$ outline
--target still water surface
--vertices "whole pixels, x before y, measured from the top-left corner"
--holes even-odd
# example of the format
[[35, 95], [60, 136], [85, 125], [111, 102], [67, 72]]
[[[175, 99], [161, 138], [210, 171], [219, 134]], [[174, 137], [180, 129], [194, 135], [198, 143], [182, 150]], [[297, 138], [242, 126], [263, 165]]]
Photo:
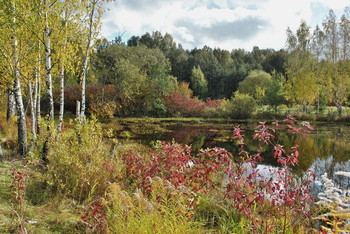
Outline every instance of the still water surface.
[[[276, 135], [280, 144], [284, 145], [286, 149], [295, 144], [299, 144], [299, 165], [293, 169], [294, 173], [300, 173], [306, 170], [312, 170], [315, 174], [318, 180], [325, 172], [341, 189], [350, 189], [350, 178], [333, 174], [337, 171], [350, 171], [350, 125], [344, 124], [317, 123], [312, 125], [317, 129], [305, 138], [301, 136], [289, 136], [283, 133]], [[133, 139], [147, 144], [152, 141], [159, 140], [169, 141], [174, 140], [179, 143], [191, 145], [195, 152], [201, 148], [214, 147], [222, 147], [233, 153], [233, 155], [238, 155], [238, 147], [232, 136], [232, 132], [233, 126], [239, 125], [244, 130], [245, 142], [248, 152], [255, 152], [258, 143], [250, 137], [254, 134], [255, 123], [212, 123], [206, 122], [204, 123], [180, 123], [161, 126], [167, 131], [153, 131], [142, 134], [142, 132], [133, 136]], [[273, 152], [271, 147], [266, 149], [263, 155], [264, 159], [262, 164], [275, 167], [278, 165], [273, 158]]]

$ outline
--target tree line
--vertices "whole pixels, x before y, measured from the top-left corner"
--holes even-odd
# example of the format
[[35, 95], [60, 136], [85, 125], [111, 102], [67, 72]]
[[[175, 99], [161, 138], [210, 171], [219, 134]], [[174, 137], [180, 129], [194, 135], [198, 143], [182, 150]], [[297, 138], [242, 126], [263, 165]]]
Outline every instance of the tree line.
[[[181, 45], [176, 43], [171, 35], [167, 33], [163, 35], [159, 31], [138, 36], [132, 36], [124, 43], [120, 36], [111, 41], [104, 39], [98, 42], [96, 51], [92, 60], [92, 72], [95, 82], [106, 85], [114, 85], [121, 96], [125, 95], [126, 90], [138, 90], [142, 100], [146, 100], [147, 108], [140, 107], [126, 111], [128, 105], [119, 102], [120, 108], [116, 110], [116, 115], [165, 115], [170, 107], [166, 105], [166, 98], [174, 92], [181, 93], [184, 86], [180, 83], [186, 83], [192, 92], [192, 96], [204, 101], [209, 98], [215, 100], [231, 99], [235, 97], [237, 93], [250, 95], [257, 104], [270, 105], [276, 109], [280, 104], [293, 105], [302, 105], [305, 112], [310, 105], [315, 105], [319, 114], [326, 105], [337, 106], [338, 115], [342, 115], [342, 107], [347, 104], [350, 90], [349, 67], [349, 45], [350, 11], [347, 6], [339, 19], [331, 9], [323, 21], [321, 26], [316, 26], [314, 30], [302, 19], [298, 29], [294, 32], [288, 27], [286, 31], [286, 48], [277, 51], [273, 49], [261, 49], [255, 46], [250, 52], [242, 49], [227, 50], [205, 46], [199, 49], [185, 50]], [[133, 89], [130, 84], [139, 76], [120, 72], [128, 66], [127, 70], [136, 72], [145, 76], [146, 83], [150, 83], [156, 77], [167, 77], [156, 90], [163, 90], [155, 103], [151, 104], [155, 99], [147, 95], [154, 87], [142, 85], [140, 89]], [[145, 57], [154, 62], [152, 66], [145, 66]], [[130, 80], [128, 89], [121, 86], [126, 80]], [[152, 74], [144, 69], [152, 69]], [[174, 78], [177, 83], [174, 87]], [[173, 79], [168, 79], [170, 75]]]

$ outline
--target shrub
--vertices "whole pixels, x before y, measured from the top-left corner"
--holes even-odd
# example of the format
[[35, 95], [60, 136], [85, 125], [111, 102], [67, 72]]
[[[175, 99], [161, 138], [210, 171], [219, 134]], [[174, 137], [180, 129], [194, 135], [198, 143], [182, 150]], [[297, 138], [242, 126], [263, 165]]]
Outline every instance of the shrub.
[[[90, 84], [86, 86], [86, 91], [87, 95], [86, 98], [89, 113], [101, 117], [112, 117], [119, 106], [117, 102], [118, 94], [117, 90], [116, 90], [115, 86], [111, 85]], [[81, 88], [78, 84], [74, 86], [65, 88], [65, 109], [75, 114], [76, 106], [76, 102], [81, 100]], [[59, 95], [58, 91], [55, 91], [55, 95], [58, 96]]]
[[[289, 117], [284, 120], [285, 124], [283, 128], [277, 121], [273, 123], [276, 127], [271, 127], [262, 122], [257, 127], [253, 136], [254, 139], [258, 140], [258, 150], [254, 153], [248, 153], [245, 149], [243, 131], [238, 127], [234, 127], [234, 138], [238, 141], [241, 146], [239, 155], [243, 158], [245, 163], [250, 166], [249, 172], [247, 166], [243, 167], [238, 163], [232, 171], [233, 175], [227, 184], [227, 188], [226, 197], [234, 200], [236, 209], [244, 215], [247, 219], [251, 221], [251, 228], [263, 232], [277, 232], [282, 229], [283, 233], [289, 232], [298, 233], [309, 220], [310, 212], [310, 205], [313, 200], [310, 191], [314, 176], [312, 172], [306, 172], [303, 178], [297, 180], [291, 172], [291, 168], [298, 163], [298, 144], [286, 149], [279, 144], [276, 132], [281, 131], [291, 134], [302, 135], [310, 132], [314, 128], [307, 122], [295, 123], [292, 117]], [[267, 146], [273, 146], [273, 156], [281, 167], [276, 169], [266, 168], [272, 176], [267, 177], [260, 173], [261, 168], [257, 168], [257, 163], [261, 161], [263, 148]]]
[[202, 117], [218, 117], [219, 115], [219, 109], [223, 100], [224, 99], [211, 100], [213, 99], [207, 98], [204, 104], [205, 106], [205, 107], [201, 114]]
[[243, 94], [239, 92], [236, 92], [234, 96], [231, 100], [230, 102], [232, 106], [230, 107], [232, 108], [230, 112], [231, 117], [236, 118], [247, 118], [251, 117], [254, 111], [256, 110], [257, 106], [255, 99], [251, 96], [247, 94]]
[[116, 103], [113, 101], [101, 102], [103, 101], [92, 101], [90, 105], [88, 110], [89, 112], [90, 113], [98, 117], [100, 117], [113, 118], [116, 110]]
[[83, 124], [76, 122], [73, 128], [64, 132], [59, 136], [53, 136], [50, 138], [48, 155], [47, 157], [49, 162], [48, 167], [48, 171], [52, 183], [63, 193], [73, 198], [81, 201], [96, 196], [102, 196], [105, 192], [110, 181], [114, 181], [115, 177], [118, 176], [117, 167], [117, 163], [111, 155], [108, 146], [103, 140], [103, 134], [102, 127], [94, 117], [90, 120], [86, 120]]
[[205, 109], [205, 105], [204, 102], [199, 100], [195, 98], [191, 98], [183, 96], [178, 92], [174, 92], [164, 99], [167, 106], [167, 108], [170, 114], [174, 115], [178, 113], [182, 114], [182, 115], [187, 117], [192, 116], [198, 116]]
[[222, 176], [229, 171], [231, 166], [232, 154], [223, 149], [218, 148], [203, 150], [195, 157], [191, 155], [192, 148], [188, 146], [184, 146], [174, 143], [170, 143], [160, 142], [153, 151], [150, 152], [150, 158], [144, 158], [136, 152], [131, 150], [124, 159], [126, 166], [127, 173], [131, 182], [137, 185], [137, 187], [143, 188], [146, 193], [150, 193], [150, 178], [158, 177], [167, 180], [177, 188], [185, 186], [195, 192], [201, 191], [204, 192], [215, 184], [216, 179], [219, 174]]

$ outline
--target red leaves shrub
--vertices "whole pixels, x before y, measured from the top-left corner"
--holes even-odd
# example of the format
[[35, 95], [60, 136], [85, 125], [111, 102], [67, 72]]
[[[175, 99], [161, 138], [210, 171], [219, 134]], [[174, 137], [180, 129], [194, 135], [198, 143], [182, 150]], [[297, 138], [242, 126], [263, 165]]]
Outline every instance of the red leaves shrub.
[[212, 100], [211, 98], [207, 98], [205, 102], [205, 106], [206, 108], [210, 108], [217, 109], [219, 107], [220, 107], [222, 100], [223, 99]]
[[219, 108], [222, 101], [221, 99], [217, 100], [211, 100], [209, 97], [205, 102], [198, 99], [183, 95], [179, 92], [174, 92], [164, 99], [168, 110], [171, 115], [180, 115], [188, 117], [196, 116], [197, 117], [203, 116], [204, 117], [211, 117], [215, 116], [218, 108]]
[[107, 224], [107, 217], [106, 212], [102, 206], [97, 204], [95, 205], [90, 205], [85, 211], [85, 213], [81, 215], [81, 219], [83, 220], [85, 225], [93, 232], [102, 233], [107, 233], [107, 228], [106, 230]]
[[142, 187], [147, 193], [150, 186], [148, 178], [160, 177], [169, 181], [176, 187], [185, 186], [196, 192], [200, 191], [204, 192], [213, 185], [216, 176], [220, 175], [224, 176], [222, 172], [229, 172], [231, 167], [232, 154], [223, 149], [218, 148], [203, 150], [195, 157], [191, 155], [191, 148], [188, 146], [182, 146], [179, 144], [161, 142], [159, 146], [154, 150], [151, 151], [151, 156], [148, 160], [144, 159], [135, 151], [130, 151], [124, 159], [126, 166], [127, 172], [131, 180]]
[[[314, 178], [312, 172], [306, 172], [302, 178], [296, 179], [290, 169], [297, 163], [299, 154], [297, 144], [286, 150], [278, 141], [278, 130], [290, 134], [303, 134], [312, 131], [313, 127], [307, 123], [296, 124], [291, 116], [284, 120], [285, 124], [279, 124], [276, 120], [271, 127], [263, 121], [258, 125], [252, 138], [257, 141], [258, 148], [256, 152], [252, 153], [247, 152], [244, 143], [245, 137], [242, 130], [238, 127], [234, 127], [233, 137], [240, 143], [240, 157], [243, 161], [239, 163], [233, 163], [232, 154], [221, 148], [215, 148], [200, 151], [197, 155], [193, 155], [191, 147], [172, 143], [161, 142], [155, 149], [149, 152], [150, 157], [146, 158], [134, 151], [130, 151], [124, 158], [127, 173], [131, 183], [142, 189], [147, 194], [154, 192], [151, 182], [158, 178], [168, 182], [180, 191], [187, 191], [185, 196], [191, 196], [192, 201], [213, 188], [218, 192], [222, 192], [223, 197], [232, 201], [237, 211], [250, 221], [250, 231], [275, 232], [281, 231], [285, 233], [292, 230], [297, 226], [303, 226], [310, 214], [310, 205], [313, 199], [310, 193], [311, 182]], [[261, 155], [267, 147], [272, 147], [274, 157], [280, 165], [279, 169], [257, 164], [263, 159]], [[260, 170], [268, 170], [268, 176], [264, 175]], [[191, 202], [190, 207], [194, 208]]]
[[[308, 205], [313, 199], [310, 193], [311, 182], [315, 179], [312, 172], [307, 171], [302, 179], [296, 180], [291, 172], [291, 168], [298, 163], [298, 145], [294, 145], [287, 150], [276, 141], [276, 131], [283, 131], [289, 134], [300, 134], [309, 133], [313, 128], [309, 123], [305, 122], [298, 124], [294, 123], [294, 118], [289, 116], [284, 120], [285, 124], [283, 128], [277, 121], [272, 123], [277, 127], [271, 127], [262, 122], [258, 125], [253, 136], [254, 139], [258, 140], [258, 149], [256, 153], [250, 155], [245, 149], [243, 131], [238, 127], [234, 127], [233, 137], [239, 141], [240, 147], [240, 154], [246, 156], [245, 163], [251, 166], [251, 172], [247, 173], [247, 167], [244, 168], [236, 165], [234, 170], [232, 180], [228, 183], [225, 197], [235, 200], [236, 209], [245, 215], [252, 223], [255, 228], [259, 225], [264, 230], [272, 231], [272, 227], [267, 225], [265, 221], [266, 217], [271, 217], [276, 220], [283, 219], [283, 232], [286, 232], [287, 226], [291, 227], [309, 216], [309, 212]], [[270, 176], [267, 178], [260, 173], [257, 165], [262, 159], [260, 155], [263, 150], [263, 145], [272, 146], [274, 151], [273, 156], [282, 167], [276, 169], [264, 168], [269, 171]], [[271, 208], [268, 209], [260, 209], [267, 206]]]
[[182, 115], [188, 117], [192, 116], [196, 116], [204, 110], [205, 106], [203, 102], [197, 99], [183, 96], [179, 93], [178, 92], [174, 92], [164, 99], [168, 110], [170, 114], [175, 115], [181, 114]]
[[13, 168], [11, 173], [12, 181], [11, 185], [8, 187], [11, 188], [13, 197], [13, 203], [16, 208], [21, 207], [25, 202], [26, 183], [28, 179], [28, 174], [22, 170], [18, 170], [15, 168]]

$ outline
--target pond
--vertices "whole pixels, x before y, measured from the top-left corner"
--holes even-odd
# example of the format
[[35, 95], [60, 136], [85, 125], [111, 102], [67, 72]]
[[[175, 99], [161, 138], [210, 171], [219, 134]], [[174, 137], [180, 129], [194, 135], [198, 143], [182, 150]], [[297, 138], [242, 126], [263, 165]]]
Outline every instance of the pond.
[[[177, 142], [183, 144], [191, 145], [195, 152], [202, 148], [213, 147], [222, 147], [233, 153], [234, 156], [238, 154], [238, 146], [232, 136], [233, 127], [238, 125], [244, 130], [245, 142], [248, 152], [254, 152], [257, 148], [257, 141], [252, 139], [253, 132], [256, 126], [256, 122], [242, 122], [218, 121], [214, 122], [206, 121], [184, 121], [186, 122], [168, 120], [150, 121], [132, 121], [130, 122], [121, 120], [117, 122], [121, 126], [120, 131], [122, 137], [126, 132], [131, 139], [147, 145], [152, 141], [160, 140]], [[316, 123], [312, 125], [317, 129], [305, 137], [299, 136], [288, 136], [285, 134], [278, 135], [279, 142], [287, 148], [293, 145], [293, 142], [299, 145], [299, 163], [293, 170], [294, 173], [300, 173], [306, 170], [311, 170], [315, 173], [317, 180], [325, 173], [334, 181], [336, 185], [343, 189], [350, 189], [350, 178], [333, 174], [337, 171], [350, 171], [350, 125], [345, 124]], [[270, 166], [277, 167], [278, 165], [273, 157], [273, 152], [271, 146], [262, 154], [264, 159], [262, 164]]]

